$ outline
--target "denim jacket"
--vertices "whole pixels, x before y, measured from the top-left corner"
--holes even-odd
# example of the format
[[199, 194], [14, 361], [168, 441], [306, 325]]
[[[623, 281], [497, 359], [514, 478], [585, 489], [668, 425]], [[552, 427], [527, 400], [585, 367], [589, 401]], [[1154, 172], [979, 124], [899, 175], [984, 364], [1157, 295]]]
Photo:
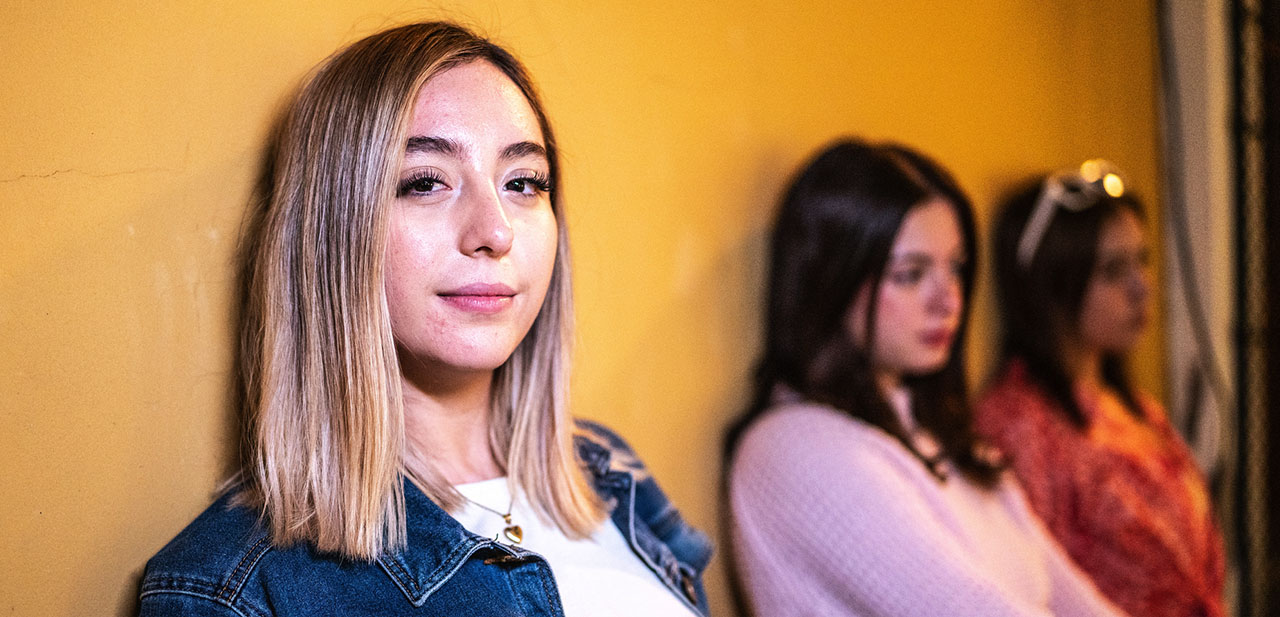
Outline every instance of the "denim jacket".
[[[264, 617], [269, 615], [308, 616], [419, 615], [446, 616], [564, 616], [551, 568], [539, 554], [470, 533], [409, 482], [405, 483], [407, 547], [372, 562], [356, 562], [317, 552], [306, 543], [278, 549], [269, 542], [268, 533], [253, 510], [230, 505], [228, 496], [221, 497], [148, 562], [141, 584], [141, 617], [206, 616]], [[700, 575], [710, 559], [711, 544], [705, 535], [687, 525], [628, 446], [617, 435], [595, 423], [581, 421], [574, 445], [594, 488], [612, 509], [610, 518], [639, 557], [669, 589], [702, 616], [709, 614]]]

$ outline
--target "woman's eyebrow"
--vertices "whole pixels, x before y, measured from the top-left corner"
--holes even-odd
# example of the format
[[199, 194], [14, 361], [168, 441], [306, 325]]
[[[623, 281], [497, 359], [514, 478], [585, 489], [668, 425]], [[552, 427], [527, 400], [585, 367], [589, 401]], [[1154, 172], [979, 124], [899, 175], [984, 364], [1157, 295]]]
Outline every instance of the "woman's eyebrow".
[[1136, 247], [1116, 247], [1108, 249], [1100, 249], [1097, 254], [1099, 258], [1110, 257], [1126, 257], [1132, 255], [1136, 256], [1146, 254], [1150, 254], [1151, 251], [1149, 246], [1144, 245]]
[[892, 253], [890, 257], [890, 263], [927, 263], [932, 261], [932, 256], [925, 252], [921, 251], [904, 251], [897, 253]]
[[535, 156], [543, 158], [547, 158], [546, 149], [540, 144], [529, 141], [524, 141], [512, 144], [503, 149], [500, 155], [500, 159], [507, 160], [530, 156]]
[[[910, 250], [897, 253], [891, 253], [889, 260], [889, 265], [906, 265], [904, 264], [917, 265], [922, 264], [927, 265], [933, 263], [934, 259], [933, 255], [925, 251], [919, 251]], [[945, 257], [946, 260], [958, 260], [963, 261], [967, 260], [966, 254], [961, 250]]]
[[414, 136], [407, 139], [406, 150], [407, 153], [441, 154], [457, 158], [461, 157], [463, 149], [457, 142], [444, 138], [421, 136]]
[[[444, 138], [423, 136], [414, 136], [407, 140], [406, 153], [440, 154], [460, 159], [463, 155], [464, 147], [454, 140]], [[531, 156], [537, 156], [545, 159], [547, 156], [545, 147], [535, 142], [529, 141], [521, 141], [507, 146], [500, 152], [500, 159], [508, 160]]]

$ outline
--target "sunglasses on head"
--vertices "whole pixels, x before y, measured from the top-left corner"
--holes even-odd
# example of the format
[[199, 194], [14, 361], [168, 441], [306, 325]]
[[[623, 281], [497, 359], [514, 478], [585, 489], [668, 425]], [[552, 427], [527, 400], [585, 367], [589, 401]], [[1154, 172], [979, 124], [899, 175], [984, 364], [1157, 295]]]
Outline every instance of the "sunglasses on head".
[[1125, 193], [1125, 184], [1118, 169], [1111, 163], [1103, 159], [1090, 159], [1081, 164], [1079, 168], [1057, 172], [1046, 178], [1018, 244], [1017, 254], [1018, 264], [1024, 269], [1028, 269], [1031, 264], [1056, 211], [1062, 209], [1073, 212], [1083, 211], [1096, 204], [1106, 195], [1116, 199]]

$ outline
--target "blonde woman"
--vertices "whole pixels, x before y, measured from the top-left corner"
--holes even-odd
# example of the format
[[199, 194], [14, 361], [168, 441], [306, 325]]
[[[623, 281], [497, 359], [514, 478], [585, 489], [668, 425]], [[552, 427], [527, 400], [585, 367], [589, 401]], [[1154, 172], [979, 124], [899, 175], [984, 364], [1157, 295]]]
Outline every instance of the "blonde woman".
[[166, 615], [568, 615], [706, 615], [700, 575], [711, 553], [705, 536], [685, 524], [623, 441], [600, 426], [571, 420], [565, 409], [571, 305], [568, 240], [559, 196], [557, 146], [539, 98], [523, 66], [504, 49], [453, 24], [434, 22], [397, 27], [360, 40], [320, 65], [298, 96], [278, 138], [270, 196], [249, 244], [242, 354], [248, 449], [238, 481], [148, 563], [141, 587], [141, 615]]

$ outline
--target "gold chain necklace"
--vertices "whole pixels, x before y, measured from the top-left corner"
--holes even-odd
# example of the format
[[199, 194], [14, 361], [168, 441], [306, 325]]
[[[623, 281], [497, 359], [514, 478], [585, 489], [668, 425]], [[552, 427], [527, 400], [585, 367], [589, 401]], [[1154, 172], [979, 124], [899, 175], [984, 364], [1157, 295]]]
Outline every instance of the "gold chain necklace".
[[514, 494], [512, 498], [506, 513], [500, 511], [489, 507], [463, 495], [467, 501], [485, 510], [493, 513], [503, 518], [506, 525], [502, 531], [503, 535], [514, 544], [522, 543], [523, 535], [522, 527], [512, 522], [512, 514], [514, 503]]

